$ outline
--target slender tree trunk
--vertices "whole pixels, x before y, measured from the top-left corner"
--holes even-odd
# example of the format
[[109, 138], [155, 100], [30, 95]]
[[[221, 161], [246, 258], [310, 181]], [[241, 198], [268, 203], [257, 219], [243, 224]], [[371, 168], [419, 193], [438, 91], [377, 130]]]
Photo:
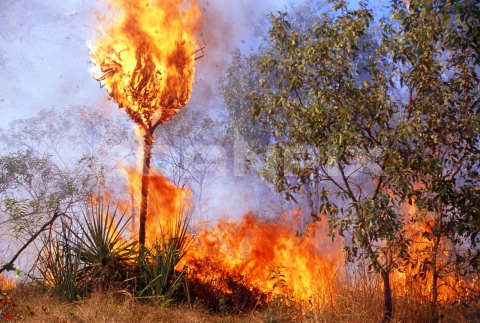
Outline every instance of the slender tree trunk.
[[152, 148], [154, 139], [153, 136], [154, 128], [149, 128], [146, 132], [144, 136], [143, 157], [143, 168], [142, 172], [141, 193], [140, 217], [139, 220], [139, 243], [141, 246], [145, 246], [146, 234], [146, 226], [148, 203], [149, 181], [150, 169], [150, 165], [152, 154]]
[[392, 295], [391, 290], [389, 272], [387, 271], [382, 271], [381, 274], [383, 280], [384, 290], [384, 314], [383, 316], [382, 323], [386, 323], [391, 322], [393, 311]]
[[[430, 311], [430, 317], [433, 318], [435, 317], [436, 308], [436, 304], [438, 296], [438, 285], [437, 287], [438, 281], [438, 272], [436, 262], [436, 252], [435, 250], [433, 255], [432, 262], [432, 297]], [[436, 241], [433, 249], [437, 249], [435, 245], [436, 245]]]
[[434, 240], [432, 248], [432, 295], [430, 311], [430, 317], [434, 319], [436, 312], [436, 305], [438, 297], [438, 283], [439, 273], [437, 264], [438, 260], [437, 256], [439, 251], [441, 239], [442, 219], [443, 221], [441, 211], [437, 209], [435, 213], [435, 221], [433, 231]]
[[315, 207], [314, 199], [311, 187], [310, 188], [310, 183], [305, 183], [304, 186], [308, 203], [310, 210], [310, 216], [311, 216], [313, 221], [317, 221], [319, 218], [317, 211], [318, 211]]

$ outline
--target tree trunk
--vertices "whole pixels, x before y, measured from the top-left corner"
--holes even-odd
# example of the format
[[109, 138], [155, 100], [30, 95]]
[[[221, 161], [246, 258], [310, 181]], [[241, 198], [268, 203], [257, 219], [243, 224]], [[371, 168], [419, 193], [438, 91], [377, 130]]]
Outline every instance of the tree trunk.
[[141, 203], [140, 207], [139, 230], [139, 243], [142, 247], [145, 245], [146, 233], [146, 226], [148, 203], [149, 179], [150, 169], [150, 165], [152, 154], [152, 148], [154, 139], [153, 136], [154, 128], [149, 128], [144, 135], [144, 139], [143, 154], [144, 152], [143, 161], [142, 179], [141, 186]]
[[319, 219], [318, 210], [316, 209], [313, 197], [312, 191], [310, 185], [310, 183], [305, 183], [304, 186], [308, 203], [310, 210], [310, 216], [312, 217], [313, 221], [318, 221]]
[[381, 274], [383, 280], [384, 290], [384, 313], [382, 321], [382, 323], [386, 323], [391, 322], [393, 311], [393, 307], [391, 289], [389, 276], [389, 272], [387, 271], [382, 271]]
[[435, 316], [436, 310], [436, 305], [438, 297], [438, 273], [436, 263], [436, 254], [434, 254], [434, 257], [432, 267], [432, 297], [430, 309], [430, 317], [432, 320]]
[[431, 266], [432, 272], [432, 296], [430, 310], [430, 318], [433, 319], [436, 314], [436, 305], [438, 297], [438, 284], [439, 272], [437, 263], [439, 258], [437, 256], [439, 251], [441, 240], [442, 218], [442, 214], [440, 208], [437, 208], [435, 215], [435, 220], [434, 227], [432, 232], [434, 237], [434, 242], [432, 248], [432, 262]]

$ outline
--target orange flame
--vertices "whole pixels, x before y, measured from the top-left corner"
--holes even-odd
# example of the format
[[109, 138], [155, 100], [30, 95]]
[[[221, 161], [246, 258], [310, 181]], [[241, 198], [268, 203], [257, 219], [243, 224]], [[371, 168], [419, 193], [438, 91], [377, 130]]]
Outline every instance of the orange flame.
[[9, 277], [3, 276], [5, 275], [0, 274], [0, 290], [5, 291], [11, 290], [15, 288], [16, 286], [16, 282], [15, 284], [14, 280]]
[[[318, 305], [331, 302], [337, 286], [337, 279], [336, 274], [343, 261], [340, 249], [327, 238], [322, 226], [315, 224], [309, 226], [306, 233], [302, 235], [295, 231], [298, 225], [300, 210], [296, 210], [293, 215], [289, 213], [284, 215], [280, 221], [272, 222], [265, 222], [260, 220], [252, 214], [246, 214], [240, 222], [221, 220], [219, 224], [212, 229], [205, 229], [198, 234], [196, 246], [189, 252], [183, 260], [183, 265], [188, 266], [205, 259], [223, 271], [233, 276], [242, 276], [252, 286], [267, 294], [280, 295], [287, 293], [290, 300], [296, 303], [307, 302], [314, 303]], [[216, 272], [203, 271], [195, 274], [200, 281], [207, 282], [214, 281]], [[318, 251], [318, 242], [323, 240], [327, 243]]]
[[[195, 274], [197, 279], [204, 283], [211, 283], [219, 278], [218, 272], [226, 273], [234, 277], [241, 277], [249, 286], [254, 287], [272, 299], [277, 296], [287, 296], [288, 300], [296, 304], [306, 304], [325, 305], [333, 302], [333, 296], [337, 290], [339, 279], [337, 275], [344, 261], [343, 254], [338, 243], [333, 243], [327, 235], [328, 228], [325, 221], [309, 224], [302, 234], [298, 231], [301, 227], [301, 209], [286, 212], [273, 221], [261, 220], [250, 213], [245, 215], [241, 221], [220, 220], [214, 228], [208, 228], [199, 224], [195, 231], [194, 243], [177, 267], [177, 269], [194, 268], [198, 262], [206, 261], [213, 266], [207, 266]], [[188, 209], [190, 205], [189, 192], [177, 187], [167, 179], [155, 172], [150, 178], [149, 205], [147, 226], [146, 245], [150, 246], [178, 221], [178, 215]], [[125, 169], [128, 178], [130, 190], [134, 197], [138, 209], [141, 193], [141, 183], [142, 175], [133, 169]], [[223, 291], [228, 294], [228, 290]]]
[[[327, 236], [328, 227], [325, 221], [308, 225], [305, 230], [300, 230], [301, 210], [290, 211], [273, 220], [262, 220], [250, 213], [245, 215], [240, 221], [223, 219], [215, 226], [211, 228], [199, 225], [195, 230], [196, 238], [193, 245], [177, 267], [178, 270], [193, 268], [194, 278], [205, 284], [217, 284], [216, 290], [221, 290], [227, 295], [232, 293], [228, 284], [219, 280], [225, 279], [225, 274], [235, 277], [240, 277], [250, 287], [263, 292], [267, 302], [279, 296], [291, 303], [316, 307], [335, 303], [335, 294], [339, 292], [344, 259], [339, 242], [333, 243]], [[178, 219], [178, 214], [190, 207], [190, 197], [189, 192], [179, 188], [158, 173], [151, 176], [151, 184], [147, 231], [147, 246], [166, 233]], [[413, 297], [418, 301], [429, 300], [432, 294], [432, 281], [431, 272], [426, 271], [422, 280], [419, 267], [406, 266], [402, 272], [397, 271], [392, 278], [393, 287], [399, 297]], [[473, 295], [480, 285], [480, 279], [469, 280], [450, 274], [440, 276], [438, 283], [438, 302], [449, 302]], [[422, 236], [422, 232], [432, 232], [433, 219], [426, 215], [423, 222], [412, 222], [405, 226], [412, 240], [409, 251], [418, 262], [422, 262], [431, 250], [432, 241]], [[141, 181], [142, 175], [132, 169], [126, 169], [131, 192], [138, 208], [141, 192]], [[410, 205], [404, 204], [406, 217], [414, 215], [418, 212], [412, 200]], [[448, 260], [448, 254], [443, 252], [438, 261]], [[207, 265], [198, 267], [198, 263]]]
[[[453, 302], [473, 296], [479, 290], [480, 284], [478, 277], [461, 277], [454, 271], [446, 272], [441, 268], [446, 269], [449, 263], [452, 265], [454, 260], [450, 258], [452, 253], [451, 247], [444, 237], [441, 237], [436, 254], [436, 264], [430, 263], [434, 253], [434, 243], [432, 235], [434, 231], [435, 221], [431, 214], [424, 214], [420, 217], [421, 221], [407, 221], [405, 227], [409, 239], [411, 239], [411, 244], [408, 251], [413, 261], [405, 266], [401, 272], [396, 272], [393, 280], [397, 286], [398, 294], [402, 296], [410, 295], [415, 295], [418, 300], [426, 299], [431, 301], [434, 288], [432, 266], [436, 266], [439, 273], [437, 283], [437, 302]], [[406, 217], [419, 217], [419, 211], [415, 204], [416, 197], [414, 196], [409, 202], [404, 205]]]
[[97, 38], [89, 46], [95, 66], [92, 70], [92, 75], [106, 87], [110, 95], [138, 125], [147, 126], [152, 123], [168, 121], [177, 111], [187, 103], [190, 97], [194, 76], [194, 55], [197, 45], [194, 36], [199, 26], [200, 11], [196, 0], [189, 1], [181, 0], [158, 1], [146, 0], [109, 0], [106, 18], [100, 19]]
[[[153, 243], [164, 234], [169, 234], [169, 231], [176, 223], [182, 215], [190, 206], [190, 193], [186, 190], [180, 189], [167, 179], [152, 169], [153, 174], [149, 176], [150, 184], [148, 212], [148, 221], [149, 225], [146, 227], [147, 245]], [[130, 191], [134, 198], [134, 208], [139, 209], [141, 197], [141, 184], [143, 175], [132, 169], [125, 169], [128, 179]], [[135, 217], [134, 226], [137, 226], [139, 219]], [[133, 227], [132, 232], [133, 235], [138, 234]], [[131, 213], [136, 214], [136, 212]]]

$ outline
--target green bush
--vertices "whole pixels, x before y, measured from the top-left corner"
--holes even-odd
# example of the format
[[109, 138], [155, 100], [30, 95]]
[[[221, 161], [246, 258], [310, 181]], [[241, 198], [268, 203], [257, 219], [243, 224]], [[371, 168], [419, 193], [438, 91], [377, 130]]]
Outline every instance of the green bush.
[[[185, 282], [184, 272], [177, 272], [175, 268], [187, 251], [191, 244], [191, 240], [187, 233], [190, 218], [189, 214], [185, 212], [181, 212], [170, 225], [169, 230], [162, 230], [161, 236], [157, 238], [153, 244], [147, 248], [143, 248], [140, 253], [139, 262], [139, 274], [138, 289], [140, 298], [153, 298], [165, 304], [171, 302], [174, 295]], [[186, 295], [188, 298], [188, 290], [186, 290]]]
[[[184, 272], [177, 271], [176, 267], [189, 248], [192, 241], [188, 234], [190, 215], [186, 212], [181, 212], [167, 225], [162, 225], [162, 234], [148, 247], [139, 247], [137, 242], [126, 238], [128, 225], [131, 219], [118, 211], [118, 208], [111, 208], [101, 198], [94, 202], [86, 204], [82, 217], [72, 223], [62, 222], [62, 229], [55, 238], [47, 241], [37, 264], [37, 268], [41, 276], [38, 280], [43, 287], [53, 290], [61, 299], [75, 300], [96, 288], [119, 288], [126, 289], [139, 298], [153, 300], [162, 304], [169, 304], [176, 295], [189, 299]], [[183, 293], [178, 293], [183, 286]]]
[[37, 263], [37, 268], [41, 278], [36, 280], [43, 287], [51, 291], [63, 300], [76, 300], [84, 294], [85, 289], [78, 280], [80, 267], [81, 263], [79, 255], [73, 248], [70, 237], [68, 236], [69, 232], [62, 224], [62, 231], [57, 234], [56, 238], [47, 241]]

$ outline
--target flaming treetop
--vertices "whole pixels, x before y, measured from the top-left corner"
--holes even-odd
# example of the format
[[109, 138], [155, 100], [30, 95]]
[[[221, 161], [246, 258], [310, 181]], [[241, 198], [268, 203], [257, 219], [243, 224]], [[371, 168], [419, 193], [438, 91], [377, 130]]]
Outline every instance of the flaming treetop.
[[154, 123], [167, 121], [187, 103], [190, 97], [194, 76], [194, 54], [197, 46], [194, 35], [199, 25], [200, 12], [196, 1], [180, 0], [159, 1], [143, 0], [136, 1], [126, 0], [109, 0], [109, 5], [105, 17], [99, 21], [98, 36], [90, 46], [91, 56], [95, 66], [92, 73], [107, 89], [110, 95], [120, 107], [125, 109], [130, 118], [142, 127], [149, 126]]

